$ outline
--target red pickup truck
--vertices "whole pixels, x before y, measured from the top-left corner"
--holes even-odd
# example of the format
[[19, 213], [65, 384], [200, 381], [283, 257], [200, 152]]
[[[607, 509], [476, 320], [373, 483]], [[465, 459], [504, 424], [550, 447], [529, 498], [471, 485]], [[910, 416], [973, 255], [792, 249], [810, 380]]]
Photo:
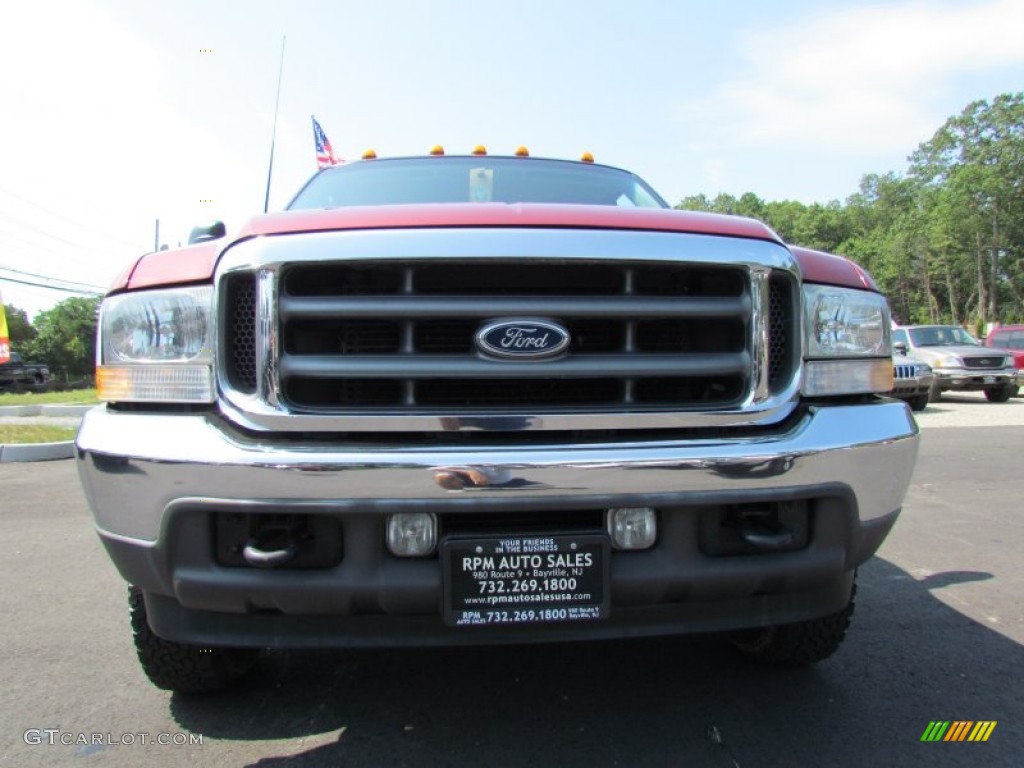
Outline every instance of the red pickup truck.
[[236, 234], [145, 256], [129, 267], [102, 304], [97, 375], [101, 406], [87, 413], [77, 439], [77, 465], [105, 547], [130, 587], [132, 622], [139, 659], [156, 686], [182, 691], [210, 690], [238, 680], [260, 648], [465, 645], [582, 640], [723, 631], [738, 649], [768, 663], [795, 665], [818, 662], [838, 649], [852, 617], [856, 569], [875, 553], [899, 514], [915, 462], [919, 434], [907, 404], [883, 397], [894, 385], [887, 300], [864, 270], [840, 257], [788, 246], [759, 221], [673, 210], [632, 172], [588, 162], [477, 155], [376, 159], [326, 168], [311, 179], [284, 212], [258, 216]]

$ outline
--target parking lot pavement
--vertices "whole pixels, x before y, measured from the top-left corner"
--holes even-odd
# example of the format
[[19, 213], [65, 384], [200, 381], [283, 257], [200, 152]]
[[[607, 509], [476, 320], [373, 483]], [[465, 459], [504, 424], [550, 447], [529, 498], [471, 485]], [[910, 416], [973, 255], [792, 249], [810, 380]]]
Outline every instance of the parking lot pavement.
[[1011, 398], [1007, 403], [989, 403], [981, 392], [967, 392], [958, 394], [944, 393], [939, 402], [929, 404], [925, 410], [914, 414], [918, 424], [923, 429], [934, 427], [975, 427], [1024, 426], [1024, 398]]

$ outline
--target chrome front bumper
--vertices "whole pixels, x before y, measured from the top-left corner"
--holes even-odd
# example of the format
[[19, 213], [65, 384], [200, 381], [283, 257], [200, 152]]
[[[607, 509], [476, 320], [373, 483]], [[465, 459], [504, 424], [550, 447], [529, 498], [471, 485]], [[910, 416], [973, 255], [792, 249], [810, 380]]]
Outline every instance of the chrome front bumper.
[[724, 493], [743, 494], [826, 486], [844, 487], [855, 500], [860, 524], [869, 523], [899, 510], [909, 484], [918, 448], [918, 430], [907, 406], [897, 401], [860, 405], [811, 407], [784, 432], [755, 436], [591, 444], [517, 445], [466, 444], [455, 447], [393, 446], [246, 438], [228, 428], [216, 414], [123, 413], [98, 406], [85, 416], [76, 441], [79, 473], [101, 536], [145, 547], [157, 544], [168, 516], [180, 505], [212, 504], [221, 509], [242, 503], [300, 507], [307, 513], [322, 511], [379, 514], [405, 510], [447, 511], [471, 508], [477, 511], [574, 506], [619, 506], [699, 503], [699, 499]]
[[[839, 611], [849, 600], [856, 568], [875, 552], [896, 519], [910, 480], [918, 446], [917, 426], [904, 402], [880, 401], [873, 404], [808, 408], [785, 429], [758, 436], [588, 444], [530, 445], [528, 432], [517, 445], [497, 447], [483, 443], [444, 447], [397, 447], [242, 438], [216, 415], [119, 413], [99, 407], [87, 414], [77, 438], [78, 469], [103, 542], [124, 578], [144, 591], [151, 626], [159, 636], [181, 643], [260, 647], [470, 644], [591, 639], [725, 630], [801, 621]], [[609, 565], [612, 614], [609, 620], [584, 624], [466, 629], [443, 625], [440, 608], [444, 585], [439, 558], [395, 558], [385, 550], [384, 515], [399, 511], [431, 511], [446, 519], [466, 513], [566, 513], [620, 506], [652, 506], [660, 511], [658, 544], [644, 552], [612, 552]], [[337, 566], [307, 570], [228, 567], [216, 561], [215, 519], [282, 512], [331, 518], [342, 526], [343, 555]], [[812, 509], [812, 540], [800, 550], [754, 556], [708, 556], [698, 548], [701, 511], [737, 504], [761, 505], [801, 500]]]

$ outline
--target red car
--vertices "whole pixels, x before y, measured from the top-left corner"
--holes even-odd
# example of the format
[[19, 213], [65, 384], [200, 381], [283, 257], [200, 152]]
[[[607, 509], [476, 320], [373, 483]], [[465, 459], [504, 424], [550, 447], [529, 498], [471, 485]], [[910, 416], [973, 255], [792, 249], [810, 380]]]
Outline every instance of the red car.
[[1018, 370], [1017, 381], [1018, 385], [1024, 384], [1024, 325], [1008, 325], [996, 327], [990, 331], [984, 341], [984, 346], [1005, 349], [1013, 354], [1014, 364]]

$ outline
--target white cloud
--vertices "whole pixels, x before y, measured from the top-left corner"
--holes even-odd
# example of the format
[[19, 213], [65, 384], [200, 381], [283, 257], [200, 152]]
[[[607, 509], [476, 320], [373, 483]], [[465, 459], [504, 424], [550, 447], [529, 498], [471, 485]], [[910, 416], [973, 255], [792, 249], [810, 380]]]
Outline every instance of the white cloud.
[[949, 82], [956, 77], [1024, 63], [1024, 47], [1019, 42], [1024, 23], [1024, 4], [1017, 0], [994, 0], [982, 3], [911, 2], [865, 5], [810, 17], [803, 24], [787, 19], [786, 24], [741, 35], [735, 54], [742, 58], [740, 74], [722, 83], [709, 97], [685, 106], [689, 121], [699, 115], [703, 131], [733, 145], [779, 146], [780, 142], [795, 143], [807, 150], [871, 153], [899, 146], [908, 150], [932, 133], [949, 114], [942, 99]]

